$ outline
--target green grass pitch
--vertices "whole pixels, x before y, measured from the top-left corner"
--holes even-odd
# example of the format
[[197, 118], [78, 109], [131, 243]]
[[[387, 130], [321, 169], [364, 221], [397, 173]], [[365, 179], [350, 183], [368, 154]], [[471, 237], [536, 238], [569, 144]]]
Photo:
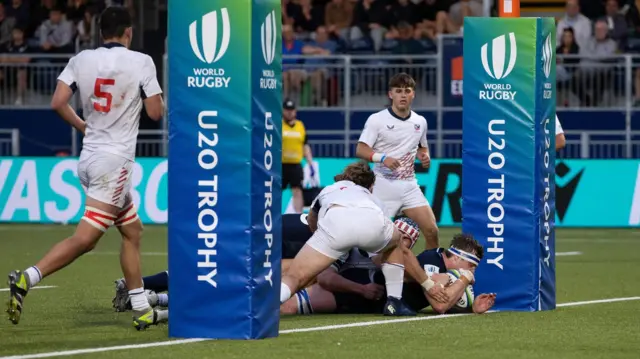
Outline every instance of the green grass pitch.
[[[557, 299], [559, 304], [605, 299], [639, 297], [634, 300], [565, 306], [553, 311], [534, 313], [493, 313], [482, 315], [443, 317], [426, 314], [431, 319], [346, 327], [340, 325], [385, 320], [382, 316], [329, 315], [288, 317], [281, 319], [281, 330], [289, 331], [274, 339], [250, 341], [211, 341], [108, 351], [98, 348], [155, 343], [171, 340], [167, 336], [167, 326], [154, 327], [139, 333], [132, 327], [129, 313], [114, 313], [111, 307], [114, 279], [121, 277], [118, 258], [119, 238], [115, 230], [110, 230], [94, 251], [60, 272], [43, 281], [39, 286], [55, 286], [29, 292], [20, 324], [15, 326], [5, 319], [0, 322], [0, 357], [34, 358], [64, 354], [59, 352], [97, 348], [96, 352], [81, 352], [73, 358], [139, 357], [146, 358], [346, 358], [351, 359], [390, 358], [458, 358], [466, 356], [481, 358], [563, 358], [640, 358], [640, 283], [640, 230], [559, 229], [557, 233], [556, 252], [578, 252], [557, 257]], [[72, 233], [73, 226], [25, 225], [0, 225], [0, 263], [2, 310], [8, 295], [4, 275], [13, 269], [23, 269], [33, 264], [56, 242]], [[142, 250], [144, 275], [166, 270], [166, 226], [147, 226]], [[444, 228], [440, 233], [444, 245], [457, 230]], [[338, 326], [310, 331], [297, 331], [302, 328], [314, 328], [322, 326]]]

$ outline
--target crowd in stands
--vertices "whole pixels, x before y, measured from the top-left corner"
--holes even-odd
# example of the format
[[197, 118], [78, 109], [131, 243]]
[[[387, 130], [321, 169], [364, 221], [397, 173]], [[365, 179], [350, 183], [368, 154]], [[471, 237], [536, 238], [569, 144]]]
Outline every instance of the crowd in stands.
[[[483, 16], [483, 0], [282, 0], [282, 15], [283, 55], [306, 55], [306, 59], [286, 57], [283, 61], [283, 78], [284, 96], [297, 99], [302, 91], [311, 91], [311, 104], [322, 106], [333, 102], [329, 88], [337, 86], [332, 80], [335, 75], [326, 57], [343, 53], [362, 54], [424, 55], [436, 53], [435, 40], [439, 34], [461, 34], [463, 30], [463, 18], [467, 16]], [[640, 0], [566, 0], [566, 13], [557, 19], [557, 51], [559, 55], [557, 73], [559, 88], [574, 94], [587, 106], [599, 103], [608, 84], [615, 80], [616, 73], [610, 69], [612, 60], [593, 56], [607, 56], [625, 52], [640, 52]], [[129, 6], [133, 10], [134, 0], [0, 0], [0, 87], [9, 80], [18, 89], [17, 104], [26, 88], [26, 69], [14, 66], [7, 71], [1, 63], [14, 62], [30, 62], [29, 57], [3, 57], [2, 53], [17, 54], [72, 54], [84, 48], [94, 47], [98, 38], [96, 19], [99, 12], [107, 6], [114, 4]], [[635, 74], [635, 88], [640, 89], [640, 69]], [[421, 63], [407, 58], [398, 63], [417, 65]], [[640, 90], [635, 95], [640, 104]]]
[[[10, 64], [0, 67], [0, 102], [7, 103], [6, 97], [11, 96], [15, 104], [19, 105], [23, 103], [28, 84], [28, 69], [18, 65], [24, 63], [34, 62], [34, 54], [47, 55], [57, 55], [64, 54], [71, 55], [85, 48], [94, 48], [98, 39], [97, 28], [97, 15], [106, 7], [112, 5], [123, 5], [133, 9], [133, 0], [0, 0], [0, 64]], [[66, 59], [57, 60], [52, 57], [49, 62], [66, 62]], [[12, 87], [16, 89], [16, 94], [4, 90]], [[15, 56], [2, 56], [6, 54]]]

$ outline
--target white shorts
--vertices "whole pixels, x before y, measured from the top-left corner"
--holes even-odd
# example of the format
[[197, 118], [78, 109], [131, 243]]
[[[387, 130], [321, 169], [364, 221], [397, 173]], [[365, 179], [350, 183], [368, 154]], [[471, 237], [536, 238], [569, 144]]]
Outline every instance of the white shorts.
[[338, 259], [352, 248], [357, 247], [371, 253], [376, 253], [385, 248], [393, 237], [394, 226], [390, 219], [386, 217], [381, 210], [370, 208], [350, 208], [335, 206], [328, 209], [322, 218], [318, 219], [318, 228], [306, 243], [317, 251], [333, 259]]
[[372, 193], [385, 204], [385, 214], [389, 217], [393, 217], [399, 214], [406, 209], [429, 206], [428, 201], [418, 185], [416, 180], [390, 180], [378, 175], [377, 174]]
[[131, 189], [131, 185], [133, 162], [125, 158], [113, 154], [82, 151], [78, 164], [78, 176], [87, 196], [98, 201], [121, 208], [125, 205], [125, 198]]

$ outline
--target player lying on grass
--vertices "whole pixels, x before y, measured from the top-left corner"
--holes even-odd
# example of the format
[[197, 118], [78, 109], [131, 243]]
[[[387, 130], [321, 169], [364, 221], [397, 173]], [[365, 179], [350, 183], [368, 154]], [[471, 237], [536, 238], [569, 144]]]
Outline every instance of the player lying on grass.
[[[306, 215], [292, 214], [283, 215], [283, 258], [282, 269], [285, 273], [289, 258], [293, 258], [311, 236], [310, 231], [307, 226]], [[168, 307], [168, 294], [162, 293], [168, 290], [168, 272], [163, 272], [142, 278], [150, 305], [155, 306]], [[376, 269], [375, 265], [368, 253], [355, 248], [346, 256], [338, 262], [349, 262], [341, 266], [346, 269], [353, 267], [357, 268]], [[410, 250], [419, 238], [419, 233], [416, 224], [405, 216], [397, 219], [394, 224], [403, 234], [404, 245]], [[116, 294], [113, 300], [113, 305], [116, 311], [123, 312], [131, 309], [124, 284], [124, 278], [116, 280]], [[368, 286], [359, 286], [361, 294], [372, 292], [379, 294], [376, 299], [382, 298], [384, 291], [381, 285], [376, 284]], [[315, 281], [309, 284], [314, 285]], [[303, 294], [299, 292], [297, 296]], [[350, 253], [358, 253], [353, 255]]]
[[[307, 214], [282, 214], [282, 272], [285, 272], [291, 261], [297, 254], [311, 236], [312, 234], [308, 226], [307, 219]], [[168, 296], [161, 293], [168, 290], [168, 271], [165, 271], [149, 276], [143, 278], [143, 285], [146, 294], [150, 302], [155, 305], [159, 305], [164, 307], [168, 306]], [[114, 310], [118, 312], [123, 312], [131, 309], [125, 278], [120, 278], [115, 281], [115, 286], [116, 292], [112, 302]]]
[[[405, 284], [403, 290], [403, 299], [415, 312], [430, 307], [439, 313], [466, 311], [481, 313], [488, 311], [495, 303], [495, 294], [482, 294], [474, 299], [471, 285], [474, 279], [469, 274], [479, 263], [483, 256], [483, 248], [470, 235], [458, 234], [454, 238], [449, 249], [440, 248], [427, 250], [415, 256], [407, 249], [405, 263], [407, 273], [418, 271], [429, 275], [434, 281], [446, 285], [446, 292], [451, 300], [445, 303], [437, 301], [419, 285], [409, 279]], [[344, 313], [381, 313], [384, 309], [385, 301], [380, 299], [384, 296], [383, 280], [375, 258], [369, 259], [365, 253], [354, 249], [344, 258], [337, 262], [318, 276], [316, 284], [300, 291], [292, 298], [281, 306], [281, 314]], [[460, 271], [465, 275], [459, 275]]]

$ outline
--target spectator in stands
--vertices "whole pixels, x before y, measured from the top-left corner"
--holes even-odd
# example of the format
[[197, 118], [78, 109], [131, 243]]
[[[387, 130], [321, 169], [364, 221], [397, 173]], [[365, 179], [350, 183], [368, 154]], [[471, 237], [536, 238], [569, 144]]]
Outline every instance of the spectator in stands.
[[612, 79], [612, 67], [611, 62], [615, 60], [611, 58], [619, 51], [616, 42], [608, 37], [609, 28], [606, 20], [598, 20], [595, 24], [595, 36], [587, 41], [584, 45], [580, 45], [580, 52], [583, 56], [578, 73], [578, 77], [580, 81], [578, 88], [579, 95], [582, 102], [585, 106], [597, 106], [602, 98], [604, 91], [610, 86]]
[[304, 37], [310, 37], [315, 32], [318, 27], [324, 23], [323, 19], [322, 8], [312, 6], [311, 0], [300, 0], [299, 4], [292, 6], [291, 14], [295, 31], [295, 32]]
[[[312, 100], [314, 105], [327, 106], [327, 88], [326, 84], [330, 69], [326, 68], [329, 61], [325, 58], [308, 58], [305, 62], [305, 70], [309, 73], [312, 87]], [[309, 45], [311, 54], [318, 56], [329, 56], [335, 53], [337, 48], [337, 43], [329, 39], [329, 34], [325, 26], [319, 26], [315, 33], [315, 40]]]
[[43, 22], [47, 21], [49, 18], [51, 10], [56, 6], [56, 0], [41, 0], [40, 6], [36, 10], [32, 12], [28, 30], [27, 31], [27, 37], [29, 37], [36, 33], [37, 30]]
[[358, 40], [364, 36], [369, 36], [372, 40], [374, 45], [374, 49], [377, 53], [382, 46], [385, 34], [388, 28], [386, 0], [363, 0], [357, 4], [354, 10], [352, 26], [350, 30], [350, 41]]
[[29, 8], [28, 3], [26, 3], [22, 0], [11, 0], [11, 4], [5, 10], [8, 17], [14, 18], [16, 22], [16, 26], [23, 27], [28, 25], [30, 19]]
[[580, 13], [580, 7], [577, 0], [567, 0], [565, 10], [566, 8], [566, 13], [564, 17], [560, 19], [557, 25], [557, 43], [560, 43], [563, 32], [565, 28], [570, 27], [573, 29], [577, 45], [581, 48], [585, 48], [585, 45], [589, 42], [592, 37], [592, 26], [591, 22], [587, 17]]
[[[397, 27], [399, 35], [397, 39], [397, 44], [392, 50], [393, 54], [398, 55], [418, 55], [423, 53], [424, 49], [420, 42], [414, 38], [414, 27], [407, 22], [400, 22]], [[406, 64], [410, 64], [414, 61], [408, 57], [403, 59], [401, 63]]]
[[294, 23], [293, 17], [292, 15], [294, 10], [293, 10], [296, 5], [290, 0], [281, 0], [281, 13], [282, 25], [293, 25]]
[[[14, 64], [25, 64], [30, 62], [31, 60], [28, 54], [33, 52], [26, 42], [23, 29], [16, 27], [12, 30], [12, 40], [1, 52], [13, 55], [27, 55], [25, 56], [14, 56], [2, 58], [0, 62]], [[20, 66], [11, 66], [5, 74], [11, 87], [16, 86], [16, 95], [15, 104], [20, 106], [23, 102], [27, 87], [27, 68]]]
[[82, 49], [95, 48], [96, 30], [96, 18], [91, 8], [87, 8], [84, 13], [82, 20], [78, 22], [77, 29], [79, 44]]
[[[557, 89], [560, 91], [564, 91], [568, 86], [572, 92], [577, 94], [576, 82], [573, 81], [573, 77], [580, 60], [578, 57], [574, 58], [563, 58], [562, 56], [558, 56], [556, 73]], [[577, 56], [581, 50], [575, 41], [574, 33], [572, 27], [566, 27], [563, 32], [562, 41], [557, 47], [556, 51], [557, 55], [562, 55]], [[565, 106], [568, 106], [568, 96], [563, 96]], [[558, 100], [562, 97], [558, 96]]]
[[348, 41], [350, 28], [352, 23], [353, 16], [354, 0], [333, 0], [326, 5], [324, 17], [326, 26], [331, 36], [343, 40]]
[[617, 0], [606, 0], [606, 14], [604, 19], [607, 23], [609, 30], [609, 37], [618, 43], [618, 48], [624, 48], [626, 45], [626, 41], [628, 34], [628, 29], [626, 21], [624, 15], [619, 13], [619, 5]]
[[12, 29], [15, 27], [16, 23], [15, 19], [11, 17], [7, 17], [6, 14], [4, 4], [0, 2], [0, 48], [4, 48], [11, 41], [12, 35]]
[[[306, 80], [308, 75], [306, 71], [302, 66], [302, 60], [300, 59], [283, 58], [282, 61], [283, 95], [287, 98], [298, 98], [301, 88], [302, 84]], [[289, 55], [298, 56], [310, 54], [314, 51], [310, 46], [306, 45], [300, 40], [295, 38], [295, 34], [291, 25], [282, 25], [282, 34], [283, 38], [282, 42], [283, 54], [285, 56]]]
[[458, 28], [451, 20], [448, 13], [449, 5], [447, 1], [431, 0], [423, 0], [416, 5], [418, 5], [420, 17], [423, 20], [417, 24], [416, 34], [418, 38], [429, 38], [434, 40], [438, 34], [450, 33], [452, 34], [458, 32]]
[[420, 17], [418, 6], [408, 0], [397, 0], [391, 5], [390, 12], [391, 18], [390, 31], [387, 32], [385, 37], [389, 39], [400, 39], [400, 29], [398, 28], [401, 23], [405, 23], [413, 27], [422, 20]]
[[40, 27], [38, 31], [41, 49], [45, 52], [50, 53], [67, 53], [74, 52], [75, 49], [73, 45], [74, 28], [72, 23], [64, 18], [64, 13], [60, 7], [54, 7], [50, 13], [49, 20], [46, 20]]
[[449, 16], [452, 22], [456, 27], [456, 32], [460, 32], [463, 27], [464, 17], [478, 17], [483, 16], [483, 5], [481, 0], [460, 0], [460, 1], [452, 5], [449, 10]]
[[86, 0], [68, 0], [66, 15], [67, 20], [71, 21], [77, 24], [79, 22], [84, 18], [85, 12], [87, 8]]
[[630, 35], [634, 35], [636, 36], [640, 35], [640, 0], [629, 0], [625, 6], [626, 10], [625, 13], [625, 17], [629, 27]]

